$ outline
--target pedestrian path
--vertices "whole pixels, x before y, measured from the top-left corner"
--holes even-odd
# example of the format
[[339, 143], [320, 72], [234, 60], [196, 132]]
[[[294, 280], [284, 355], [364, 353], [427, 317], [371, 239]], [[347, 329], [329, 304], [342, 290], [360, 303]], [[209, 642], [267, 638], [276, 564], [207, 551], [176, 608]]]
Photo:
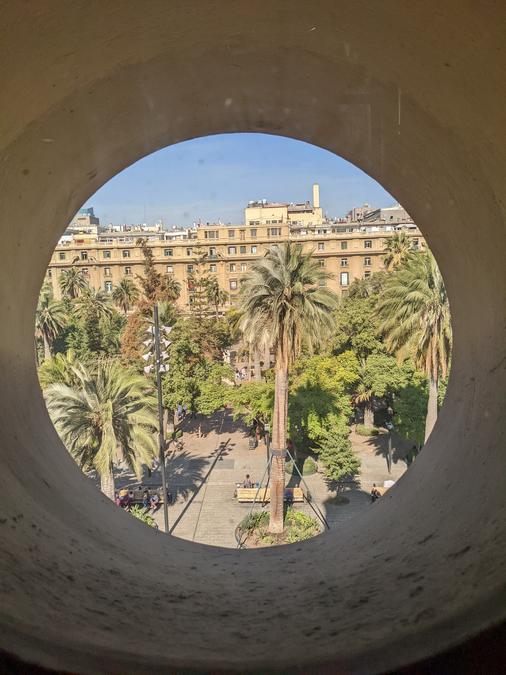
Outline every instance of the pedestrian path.
[[[236, 547], [235, 528], [251, 509], [251, 504], [239, 504], [234, 497], [235, 485], [242, 482], [248, 473], [253, 481], [260, 481], [266, 467], [267, 455], [265, 446], [261, 443], [254, 451], [248, 448], [248, 428], [233, 419], [229, 411], [218, 413], [204, 423], [189, 419], [184, 426], [184, 449], [168, 462], [168, 479], [171, 492], [176, 495], [176, 502], [169, 507], [169, 526], [172, 535], [204, 544], [232, 548]], [[386, 461], [386, 438], [365, 439], [352, 434], [351, 438], [354, 449], [361, 460], [362, 468], [359, 484], [343, 493], [349, 503], [336, 505], [332, 500], [336, 493], [330, 490], [321, 472], [304, 477], [313, 499], [313, 504], [321, 510], [331, 528], [338, 528], [340, 524], [371, 507], [370, 493], [373, 483], [382, 485], [384, 480], [400, 478], [406, 467], [400, 456], [396, 457], [389, 474]], [[315, 515], [308, 503], [295, 506], [310, 515]], [[163, 529], [163, 513], [160, 509], [156, 516], [159, 527]]]

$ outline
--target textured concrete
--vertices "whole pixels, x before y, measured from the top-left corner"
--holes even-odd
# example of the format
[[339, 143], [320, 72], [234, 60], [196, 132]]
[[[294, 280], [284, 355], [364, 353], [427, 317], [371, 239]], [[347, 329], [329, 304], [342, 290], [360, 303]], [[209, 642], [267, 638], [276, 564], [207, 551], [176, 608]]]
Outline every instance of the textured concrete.
[[[389, 669], [432, 655], [505, 620], [504, 554], [506, 529], [504, 468], [506, 356], [505, 204], [506, 164], [505, 13], [503, 3], [460, 0], [415, 2], [357, 0], [172, 2], [42, 0], [36, 3], [1, 2], [0, 69], [2, 112], [0, 123], [0, 275], [1, 455], [0, 648], [28, 661], [75, 672], [159, 672], [173, 667], [204, 669], [316, 667], [360, 673]], [[446, 405], [429, 443], [411, 471], [377, 506], [334, 533], [294, 547], [238, 552], [199, 545], [149, 531], [100, 497], [68, 457], [48, 419], [37, 382], [33, 351], [33, 320], [37, 296], [52, 249], [69, 218], [98, 187], [129, 163], [167, 144], [203, 134], [241, 130], [279, 133], [311, 142], [345, 156], [378, 180], [404, 204], [421, 228], [440, 262], [452, 305], [455, 347]], [[253, 623], [245, 594], [257, 608]], [[314, 584], [315, 567], [323, 578]]]

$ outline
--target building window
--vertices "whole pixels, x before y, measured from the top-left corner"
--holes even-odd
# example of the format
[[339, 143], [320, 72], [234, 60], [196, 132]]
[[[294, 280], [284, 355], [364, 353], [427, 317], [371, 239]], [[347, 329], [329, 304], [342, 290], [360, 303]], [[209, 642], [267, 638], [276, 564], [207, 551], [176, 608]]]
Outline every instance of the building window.
[[341, 267], [347, 267], [348, 265], [348, 258], [341, 258], [341, 259], [340, 263]]
[[420, 239], [416, 238], [412, 240], [412, 246], [414, 250], [418, 250], [419, 246], [419, 240]]
[[171, 248], [167, 248], [165, 249], [164, 250], [164, 256], [167, 257], [173, 257], [173, 249]]
[[346, 241], [342, 241], [341, 244], [341, 250], [347, 250], [348, 248], [348, 242]]
[[166, 268], [166, 272], [170, 274], [172, 274], [174, 271], [173, 265], [167, 265]]
[[364, 240], [364, 248], [372, 248], [372, 240]]
[[257, 247], [258, 246], [254, 245], [252, 246], [251, 247], [251, 254], [256, 254], [257, 252]]
[[249, 225], [252, 226], [259, 225], [260, 223], [260, 221], [249, 221]]
[[237, 290], [238, 286], [238, 284], [237, 280], [233, 279], [231, 279], [229, 283], [230, 290]]
[[325, 249], [325, 243], [323, 242], [318, 242], [317, 247], [318, 251], [324, 251]]
[[255, 227], [254, 229], [250, 229], [250, 237], [252, 238], [256, 238], [257, 236], [257, 230]]
[[210, 272], [215, 273], [217, 271], [217, 267], [216, 264], [210, 264], [209, 270]]
[[88, 260], [88, 252], [86, 251], [81, 251], [80, 257], [82, 261]]
[[343, 296], [349, 295], [348, 294], [348, 289], [342, 289], [341, 294]]
[[110, 259], [111, 257], [111, 251], [109, 250], [104, 250], [102, 255], [104, 259]]
[[125, 267], [124, 270], [124, 274], [127, 276], [131, 276], [132, 272], [131, 267]]
[[364, 278], [366, 279], [371, 277], [371, 271], [368, 270], [364, 272]]
[[89, 275], [89, 271], [87, 267], [83, 267], [81, 270], [83, 275], [87, 276]]
[[235, 238], [235, 231], [236, 230], [232, 229], [228, 231], [228, 234], [229, 238]]
[[247, 252], [246, 246], [242, 245], [240, 247], [240, 254], [246, 254]]
[[247, 264], [245, 263], [241, 263], [240, 268], [241, 272], [243, 272], [247, 271]]
[[129, 258], [130, 258], [130, 250], [123, 250], [122, 252], [122, 256], [124, 259]]
[[236, 264], [234, 263], [230, 263], [229, 267], [229, 271], [231, 272], [235, 272], [236, 270]]
[[193, 264], [188, 264], [186, 268], [187, 269], [187, 273], [192, 274], [194, 270], [194, 268]]
[[240, 240], [244, 240], [245, 239], [246, 231], [244, 230], [240, 230]]
[[274, 237], [281, 236], [281, 228], [267, 228], [267, 233], [268, 237]]
[[193, 252], [192, 248], [186, 248], [186, 255], [188, 256], [192, 256]]
[[110, 281], [105, 281], [104, 286], [105, 292], [107, 293], [111, 293], [112, 291], [112, 282]]
[[345, 287], [349, 285], [349, 276], [348, 272], [341, 272], [340, 275], [340, 285]]
[[318, 265], [321, 267], [325, 267], [325, 260], [323, 259], [319, 259], [318, 261]]
[[318, 286], [321, 287], [325, 287], [326, 285], [326, 279], [324, 278], [318, 280]]
[[210, 249], [209, 247], [209, 256], [216, 256], [217, 254], [217, 249], [215, 247], [211, 247]]
[[205, 231], [205, 238], [208, 239], [218, 239], [219, 237], [219, 231]]
[[111, 268], [109, 267], [104, 267], [104, 276], [108, 277], [111, 276]]
[[59, 252], [59, 260], [63, 261], [64, 260], [66, 259], [66, 253], [64, 252]]
[[52, 270], [48, 269], [47, 272], [47, 276], [50, 280], [52, 277]]
[[364, 266], [371, 266], [371, 257], [364, 257]]
[[234, 246], [229, 246], [228, 249], [228, 254], [231, 255], [235, 255], [237, 251], [236, 247]]

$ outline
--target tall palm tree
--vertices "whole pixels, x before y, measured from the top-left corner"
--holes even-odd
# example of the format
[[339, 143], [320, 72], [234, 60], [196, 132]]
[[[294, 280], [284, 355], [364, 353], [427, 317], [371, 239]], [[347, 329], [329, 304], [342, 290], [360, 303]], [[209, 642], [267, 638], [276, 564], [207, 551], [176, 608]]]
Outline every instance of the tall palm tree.
[[120, 282], [113, 290], [112, 297], [113, 302], [126, 314], [139, 299], [140, 295], [139, 290], [136, 285], [132, 280], [125, 277]]
[[367, 367], [367, 363], [365, 360], [361, 363], [358, 375], [360, 376], [356, 387], [356, 391], [354, 397], [354, 403], [362, 407], [363, 413], [364, 425], [368, 427], [374, 427], [374, 422], [373, 399], [374, 393], [371, 378]]
[[131, 470], [140, 475], [142, 464], [150, 464], [156, 454], [156, 445], [154, 433], [157, 424], [156, 409], [156, 399], [153, 395], [149, 383], [143, 376], [127, 371], [118, 362], [99, 362], [95, 374], [82, 365], [73, 367], [79, 382], [78, 387], [71, 387], [61, 384], [52, 384], [44, 392], [49, 412], [63, 441], [72, 455], [83, 470], [95, 469], [99, 473], [103, 493], [114, 500], [115, 490], [113, 467], [119, 459], [124, 459]]
[[36, 335], [43, 340], [44, 350], [44, 357], [46, 360], [51, 358], [51, 348], [54, 340], [66, 324], [67, 318], [63, 304], [61, 302], [54, 300], [51, 288], [45, 284], [42, 288], [39, 298], [38, 305], [36, 312]]
[[215, 312], [215, 317], [217, 321], [219, 318], [219, 308], [227, 302], [228, 298], [228, 293], [221, 288], [216, 278], [212, 278], [207, 281], [206, 288], [206, 294], [208, 302], [213, 305]]
[[386, 281], [378, 305], [378, 311], [381, 321], [381, 331], [385, 334], [387, 348], [397, 353], [401, 359], [408, 354], [414, 355], [416, 365], [427, 375], [429, 386], [429, 394], [425, 430], [425, 441], [430, 434], [437, 419], [438, 384], [440, 377], [446, 377], [449, 365], [452, 341], [449, 302], [442, 277], [433, 255], [428, 251], [411, 255]]
[[398, 268], [401, 265], [413, 254], [413, 247], [411, 239], [405, 231], [398, 231], [387, 240], [384, 249], [384, 265], [387, 271], [391, 272]]
[[323, 285], [328, 276], [312, 257], [312, 252], [304, 253], [301, 244], [287, 243], [272, 246], [263, 258], [252, 264], [250, 273], [245, 277], [240, 293], [238, 326], [242, 330], [245, 341], [260, 348], [273, 345], [275, 353], [275, 395], [272, 436], [273, 455], [271, 469], [271, 498], [269, 531], [276, 533], [283, 532], [284, 469], [287, 434], [288, 392], [288, 378], [290, 366], [299, 354], [303, 345], [310, 351], [330, 333], [334, 321], [332, 310], [337, 307], [338, 297]]
[[78, 364], [77, 358], [74, 349], [70, 348], [65, 354], [59, 353], [52, 358], [45, 361], [40, 367], [38, 372], [39, 380], [42, 389], [46, 389], [49, 385], [59, 383], [72, 387], [78, 385], [79, 381], [76, 375], [75, 368]]
[[87, 287], [74, 301], [74, 311], [77, 318], [83, 320], [93, 317], [97, 320], [109, 317], [113, 314], [113, 309], [110, 297], [106, 292], [100, 290], [98, 291], [91, 287]]
[[78, 297], [88, 286], [88, 280], [82, 270], [76, 267], [72, 267], [62, 271], [59, 280], [60, 287], [63, 296], [72, 300]]

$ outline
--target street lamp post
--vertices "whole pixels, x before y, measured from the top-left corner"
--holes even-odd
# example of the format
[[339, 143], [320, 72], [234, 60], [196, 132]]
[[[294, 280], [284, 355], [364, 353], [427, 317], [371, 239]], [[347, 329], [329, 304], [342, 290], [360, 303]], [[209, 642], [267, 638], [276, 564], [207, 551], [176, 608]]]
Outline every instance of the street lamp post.
[[[153, 307], [153, 326], [148, 329], [148, 331], [152, 337], [144, 343], [154, 348], [154, 355], [151, 351], [144, 355], [144, 359], [148, 360], [154, 356], [154, 364], [157, 387], [158, 417], [159, 428], [158, 433], [159, 459], [163, 495], [164, 529], [167, 534], [169, 530], [168, 507], [168, 497], [165, 455], [166, 444], [165, 440], [163, 419], [164, 415], [163, 404], [162, 381], [162, 372], [168, 371], [168, 366], [164, 365], [163, 361], [167, 354], [161, 351], [160, 341], [161, 343], [158, 303], [155, 303]], [[151, 372], [153, 366], [149, 365], [144, 368], [146, 373]], [[170, 341], [162, 338], [165, 346], [170, 346]], [[171, 327], [162, 327], [166, 332], [170, 332]]]
[[394, 430], [394, 426], [391, 422], [387, 422], [385, 425], [388, 430], [388, 444], [387, 465], [388, 473], [391, 474], [392, 460], [392, 431]]

